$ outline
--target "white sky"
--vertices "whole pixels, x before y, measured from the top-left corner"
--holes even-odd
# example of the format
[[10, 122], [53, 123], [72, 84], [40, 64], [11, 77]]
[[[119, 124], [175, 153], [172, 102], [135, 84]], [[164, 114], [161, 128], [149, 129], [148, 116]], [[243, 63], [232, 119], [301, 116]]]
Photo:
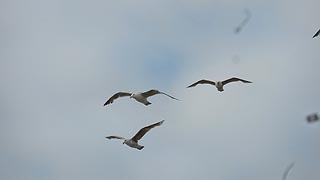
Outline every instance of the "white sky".
[[[195, 0], [161, 0], [114, 1], [106, 0], [79, 1], [73, 0], [54, 1], [44, 0], [2, 0], [0, 4], [0, 98], [0, 128], [0, 179], [9, 180], [61, 180], [150, 179], [255, 180], [281, 179], [283, 171], [292, 162], [296, 163], [289, 175], [288, 180], [320, 179], [320, 123], [307, 124], [304, 118], [307, 114], [320, 111], [319, 92], [320, 38], [311, 38], [320, 27], [319, 14], [320, 0], [227, 1]], [[108, 107], [102, 107], [104, 101], [117, 91], [144, 91], [155, 87], [182, 100], [177, 102], [160, 95], [150, 98], [152, 105], [147, 107], [124, 97]], [[164, 119], [163, 125], [152, 130], [139, 142], [146, 147], [141, 151], [127, 147], [119, 141], [108, 141], [103, 137], [110, 135], [130, 137], [142, 127]], [[188, 89], [184, 88], [199, 79], [223, 80], [232, 76], [237, 76], [254, 82], [250, 84], [233, 83], [227, 86], [222, 94], [213, 87], [203, 85]], [[232, 30], [243, 20], [245, 7], [251, 10], [252, 18], [239, 34], [235, 35]]]

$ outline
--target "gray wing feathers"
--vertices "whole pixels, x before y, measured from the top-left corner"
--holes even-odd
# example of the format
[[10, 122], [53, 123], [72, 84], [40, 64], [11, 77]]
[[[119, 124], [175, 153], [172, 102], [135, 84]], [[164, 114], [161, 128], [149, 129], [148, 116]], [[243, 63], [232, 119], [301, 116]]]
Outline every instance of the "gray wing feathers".
[[208, 84], [215, 85], [215, 82], [203, 79], [204, 80], [200, 80], [188, 86], [187, 88], [193, 87], [199, 84]]
[[244, 83], [251, 83], [253, 82], [242, 79], [234, 77], [231, 78], [224, 81], [222, 81], [223, 86], [224, 85], [232, 82], [240, 81]]
[[106, 101], [104, 105], [105, 106], [109, 104], [113, 103], [114, 100], [120, 97], [129, 96], [131, 95], [131, 93], [123, 92], [119, 92], [115, 94]]
[[146, 98], [160, 93], [160, 91], [153, 89], [142, 93], [143, 96], [146, 97]]
[[167, 96], [173, 99], [178, 100], [180, 100], [176, 98], [163, 92], [161, 92], [159, 93]]
[[141, 94], [143, 95], [143, 96], [147, 98], [148, 97], [158, 94], [162, 94], [167, 96], [173, 99], [178, 100], [178, 99], [163, 92], [161, 92], [158, 90], [153, 89], [148, 91], [147, 91]]
[[162, 121], [155, 123], [151, 125], [145, 127], [141, 129], [136, 133], [134, 137], [132, 137], [132, 140], [136, 141], [136, 142], [142, 138], [148, 131], [157, 126], [160, 126], [164, 121], [163, 119]]

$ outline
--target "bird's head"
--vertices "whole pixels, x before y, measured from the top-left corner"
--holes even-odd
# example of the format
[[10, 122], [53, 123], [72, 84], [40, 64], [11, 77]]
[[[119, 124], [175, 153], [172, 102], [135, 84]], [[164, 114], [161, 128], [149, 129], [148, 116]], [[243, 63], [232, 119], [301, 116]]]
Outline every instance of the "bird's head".
[[123, 143], [124, 145], [126, 142], [126, 140], [124, 140]]
[[132, 94], [131, 93], [130, 98], [133, 98], [134, 94]]

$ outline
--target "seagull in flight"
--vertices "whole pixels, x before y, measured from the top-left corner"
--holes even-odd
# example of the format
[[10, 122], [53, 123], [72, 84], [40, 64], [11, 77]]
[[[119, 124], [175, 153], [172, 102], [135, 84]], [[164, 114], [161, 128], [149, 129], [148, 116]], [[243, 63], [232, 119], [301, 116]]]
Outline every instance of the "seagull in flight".
[[313, 38], [317, 37], [320, 33], [320, 29], [314, 34]]
[[289, 173], [294, 166], [295, 163], [294, 162], [292, 163], [288, 166], [287, 167], [284, 172], [282, 178], [282, 180], [286, 180], [287, 177]]
[[162, 94], [167, 96], [173, 99], [178, 100], [176, 98], [158, 90], [153, 89], [142, 93], [133, 93], [123, 92], [119, 92], [115, 94], [107, 100], [104, 104], [105, 107], [107, 105], [113, 103], [114, 100], [120, 97], [130, 96], [130, 98], [134, 98], [137, 101], [141, 103], [142, 103], [147, 106], [151, 104], [152, 103], [147, 100], [148, 97], [158, 94]]
[[315, 113], [308, 115], [306, 118], [306, 119], [308, 123], [312, 123], [318, 121], [319, 119], [319, 117], [317, 113]]
[[244, 83], [253, 83], [250, 81], [244, 80], [239, 78], [233, 77], [226, 80], [222, 81], [218, 81], [214, 82], [209, 80], [202, 79], [204, 80], [200, 80], [194, 83], [187, 87], [188, 88], [193, 87], [199, 84], [209, 84], [214, 85], [217, 89], [217, 90], [221, 92], [224, 91], [223, 86], [229, 83], [234, 82], [240, 81]]
[[145, 127], [139, 130], [131, 139], [127, 139], [123, 137], [115, 136], [108, 136], [105, 138], [110, 139], [117, 139], [124, 140], [123, 144], [125, 144], [129, 146], [130, 147], [135, 148], [139, 150], [140, 150], [144, 148], [144, 146], [138, 144], [138, 141], [149, 131], [153, 128], [157, 126], [161, 126], [164, 121], [163, 119], [162, 121], [155, 123], [151, 125]]
[[244, 20], [234, 29], [234, 33], [236, 34], [240, 32], [243, 28], [249, 21], [251, 17], [251, 13], [250, 13], [249, 9], [245, 9], [245, 12], [246, 16]]

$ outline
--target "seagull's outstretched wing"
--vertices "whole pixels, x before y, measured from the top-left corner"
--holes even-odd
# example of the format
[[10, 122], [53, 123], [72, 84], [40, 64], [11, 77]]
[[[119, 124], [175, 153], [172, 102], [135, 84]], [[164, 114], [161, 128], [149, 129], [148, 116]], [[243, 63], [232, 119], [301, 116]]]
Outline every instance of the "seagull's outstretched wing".
[[317, 37], [320, 33], [320, 29], [314, 34], [313, 38]]
[[147, 97], [145, 98], [158, 94], [162, 94], [167, 96], [173, 99], [178, 100], [178, 99], [174, 97], [163, 92], [161, 92], [158, 90], [153, 89], [142, 93], [142, 96]]
[[229, 79], [228, 79], [224, 81], [222, 81], [223, 86], [224, 85], [232, 82], [240, 81], [244, 83], [253, 83], [250, 81], [245, 80], [238, 78], [234, 77]]
[[204, 80], [200, 80], [188, 86], [187, 88], [193, 87], [199, 84], [208, 84], [215, 85], [215, 82], [203, 79]]
[[159, 126], [165, 121], [163, 120], [161, 121], [156, 123], [145, 127], [139, 130], [134, 136], [133, 138], [132, 136], [132, 140], [136, 142], [142, 138], [148, 131], [157, 126]]
[[107, 105], [113, 103], [114, 100], [120, 97], [129, 96], [131, 96], [131, 93], [123, 92], [119, 92], [115, 94], [107, 100], [104, 104], [105, 107]]
[[283, 174], [282, 180], [286, 180], [287, 177], [291, 169], [293, 168], [294, 164], [295, 163], [291, 163], [285, 170]]
[[116, 139], [125, 140], [125, 138], [124, 137], [116, 136], [108, 136], [105, 138], [110, 139]]

